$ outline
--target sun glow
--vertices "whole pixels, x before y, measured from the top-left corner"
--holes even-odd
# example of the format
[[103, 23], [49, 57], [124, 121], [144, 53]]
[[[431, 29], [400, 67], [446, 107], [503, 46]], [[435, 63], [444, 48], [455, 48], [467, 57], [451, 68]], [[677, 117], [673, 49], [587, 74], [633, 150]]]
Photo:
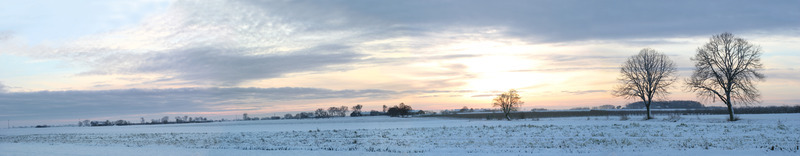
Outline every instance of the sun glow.
[[533, 60], [509, 56], [487, 56], [489, 57], [484, 57], [465, 60], [465, 63], [468, 67], [468, 71], [476, 74], [476, 78], [467, 82], [463, 89], [481, 92], [487, 92], [500, 91], [534, 85], [540, 82], [535, 81], [544, 75], [536, 72], [528, 71], [537, 65], [537, 61]]

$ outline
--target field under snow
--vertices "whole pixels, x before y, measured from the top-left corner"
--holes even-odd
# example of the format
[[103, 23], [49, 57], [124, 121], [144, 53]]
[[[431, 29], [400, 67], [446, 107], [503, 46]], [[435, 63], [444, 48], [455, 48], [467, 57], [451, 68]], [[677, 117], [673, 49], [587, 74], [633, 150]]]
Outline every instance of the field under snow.
[[620, 121], [618, 117], [593, 117], [543, 118], [538, 121], [528, 120], [503, 121], [497, 120], [474, 120], [421, 117], [407, 118], [370, 117], [290, 120], [275, 120], [188, 124], [154, 125], [107, 127], [71, 127], [8, 129], [0, 130], [0, 155], [332, 155], [442, 155], [467, 154], [482, 155], [519, 154], [588, 155], [744, 155], [800, 155], [800, 114], [761, 114], [757, 115], [740, 115], [742, 121], [726, 122], [726, 115], [683, 116], [675, 122], [662, 119], [642, 121], [640, 116], [631, 116], [631, 120]]

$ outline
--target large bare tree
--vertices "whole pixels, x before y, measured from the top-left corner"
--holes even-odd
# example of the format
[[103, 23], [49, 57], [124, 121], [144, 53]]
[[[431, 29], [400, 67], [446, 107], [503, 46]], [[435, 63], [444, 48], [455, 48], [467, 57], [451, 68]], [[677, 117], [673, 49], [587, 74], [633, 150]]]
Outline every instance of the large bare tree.
[[667, 89], [675, 80], [676, 69], [673, 61], [666, 55], [649, 48], [644, 48], [636, 55], [629, 57], [624, 63], [621, 68], [621, 77], [618, 79], [622, 84], [616, 87], [612, 93], [614, 96], [627, 98], [628, 99], [641, 99], [645, 105], [647, 113], [646, 119], [652, 119], [651, 111], [650, 107], [653, 99], [658, 96], [663, 96], [669, 93]]
[[516, 90], [512, 89], [507, 92], [501, 94], [493, 100], [493, 106], [496, 107], [501, 107], [501, 108], [505, 114], [506, 119], [510, 121], [511, 120], [510, 116], [510, 112], [512, 111], [516, 111], [518, 107], [520, 107], [524, 102], [520, 100], [521, 98], [518, 94]]
[[736, 37], [732, 34], [727, 32], [717, 35], [713, 35], [708, 43], [697, 49], [697, 54], [690, 60], [694, 61], [696, 69], [691, 77], [686, 82], [689, 90], [696, 93], [699, 97], [716, 101], [717, 99], [725, 103], [727, 106], [731, 121], [736, 120], [732, 106], [734, 104], [747, 104], [758, 103], [760, 95], [753, 81], [762, 81], [766, 78], [760, 71], [763, 67], [760, 61], [761, 48], [753, 45], [744, 39]]

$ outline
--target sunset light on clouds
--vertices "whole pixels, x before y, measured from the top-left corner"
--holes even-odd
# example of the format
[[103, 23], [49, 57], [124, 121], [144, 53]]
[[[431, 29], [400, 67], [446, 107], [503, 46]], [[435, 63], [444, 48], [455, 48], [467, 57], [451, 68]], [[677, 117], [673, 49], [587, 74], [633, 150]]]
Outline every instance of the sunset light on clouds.
[[[69, 123], [83, 119], [131, 119], [203, 114], [217, 118], [238, 116], [244, 113], [260, 116], [308, 111], [335, 106], [363, 104], [365, 110], [381, 110], [383, 105], [410, 104], [414, 109], [429, 110], [457, 109], [463, 107], [490, 108], [493, 96], [510, 89], [517, 89], [525, 102], [521, 110], [534, 108], [563, 109], [604, 105], [623, 105], [635, 101], [614, 97], [608, 92], [616, 85], [620, 63], [643, 48], [652, 48], [668, 55], [677, 64], [679, 81], [689, 76], [694, 67], [690, 59], [711, 35], [730, 32], [762, 47], [766, 80], [757, 84], [762, 96], [762, 105], [797, 105], [800, 101], [796, 89], [800, 84], [800, 43], [800, 1], [727, 1], [723, 4], [712, 1], [675, 1], [663, 4], [659, 1], [494, 1], [246, 1], [144, 1], [89, 1], [78, 3], [62, 1], [0, 1], [0, 63], [0, 119], [27, 120], [48, 123]], [[671, 88], [667, 100], [700, 100], [685, 90], [682, 82]], [[707, 106], [724, 106], [711, 101], [702, 101]]]

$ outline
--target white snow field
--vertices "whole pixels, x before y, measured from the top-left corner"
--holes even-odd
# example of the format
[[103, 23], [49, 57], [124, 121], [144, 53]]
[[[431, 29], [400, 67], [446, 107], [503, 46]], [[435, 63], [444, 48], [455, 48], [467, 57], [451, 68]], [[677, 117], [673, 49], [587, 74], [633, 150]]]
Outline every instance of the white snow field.
[[184, 124], [102, 127], [66, 127], [1, 129], [0, 134], [0, 155], [222, 155], [530, 155], [534, 154], [555, 155], [800, 155], [800, 114], [766, 114], [750, 115], [740, 115], [742, 121], [726, 122], [726, 115], [685, 115], [675, 122], [666, 120], [664, 116], [655, 116], [662, 119], [643, 121], [641, 116], [631, 116], [631, 120], [620, 121], [618, 117], [591, 117], [543, 118], [539, 120], [517, 120], [513, 121], [452, 119], [427, 117], [403, 118], [375, 117], [354, 117], [319, 119], [248, 121]]

